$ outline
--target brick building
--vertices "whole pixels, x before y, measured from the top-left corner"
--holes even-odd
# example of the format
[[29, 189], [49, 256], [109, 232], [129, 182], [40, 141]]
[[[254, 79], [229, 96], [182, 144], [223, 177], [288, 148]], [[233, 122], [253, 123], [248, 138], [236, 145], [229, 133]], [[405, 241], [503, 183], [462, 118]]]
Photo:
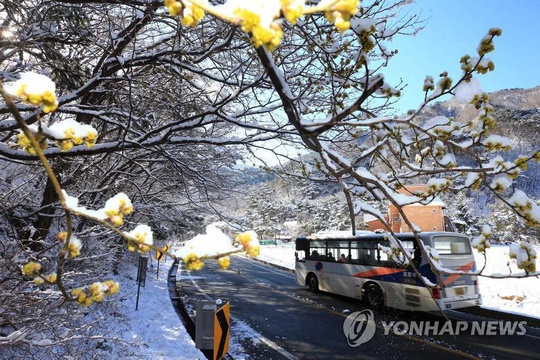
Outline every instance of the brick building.
[[[437, 196], [429, 205], [414, 204], [403, 207], [403, 211], [409, 220], [423, 231], [450, 231], [448, 221], [444, 213], [445, 205]], [[391, 225], [393, 232], [410, 232], [411, 230], [403, 220], [395, 205], [390, 205], [384, 219]], [[380, 230], [387, 230], [380, 220], [370, 215], [366, 215], [364, 219], [371, 231]], [[410, 185], [405, 189], [401, 189], [400, 193], [405, 194], [409, 194], [419, 190], [424, 192], [428, 187], [425, 185]]]

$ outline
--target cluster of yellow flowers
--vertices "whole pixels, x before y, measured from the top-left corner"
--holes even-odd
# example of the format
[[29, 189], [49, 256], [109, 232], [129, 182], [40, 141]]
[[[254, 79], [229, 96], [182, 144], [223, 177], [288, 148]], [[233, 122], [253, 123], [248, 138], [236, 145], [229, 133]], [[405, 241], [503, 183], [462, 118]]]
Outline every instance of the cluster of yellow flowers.
[[221, 269], [224, 270], [228, 269], [230, 266], [230, 257], [228, 256], [224, 256], [217, 259], [217, 262]]
[[[195, 253], [191, 253], [184, 257], [183, 260], [188, 271], [196, 271], [200, 270], [204, 267], [204, 263]], [[217, 259], [217, 263], [222, 270], [227, 270], [230, 266], [230, 256], [222, 256]]]
[[236, 240], [240, 243], [246, 252], [248, 256], [253, 257], [257, 257], [260, 252], [260, 244], [257, 237], [256, 233], [253, 231], [246, 231], [248, 232], [241, 233], [236, 236]]
[[[71, 236], [69, 240], [67, 252], [67, 254], [66, 254], [68, 258], [74, 258], [80, 255], [80, 250], [82, 246], [82, 244], [80, 240], [74, 236]], [[57, 237], [58, 241], [61, 241], [66, 242], [67, 240], [67, 232], [58, 232]]]
[[46, 281], [49, 283], [53, 284], [56, 282], [57, 278], [57, 274], [55, 273], [50, 273], [52, 274], [44, 275], [39, 275], [34, 278], [34, 282], [36, 285], [40, 285], [44, 283]]
[[342, 32], [350, 28], [350, 18], [355, 15], [358, 11], [359, 0], [341, 0], [333, 3], [325, 12], [325, 16], [327, 20], [331, 22]]
[[[90, 125], [79, 124], [76, 120], [69, 119], [56, 123], [49, 127], [43, 125], [40, 133], [35, 126], [30, 127], [42, 150], [46, 149], [48, 145], [47, 138], [56, 139], [55, 143], [63, 152], [70, 150], [73, 146], [85, 144], [87, 148], [90, 148], [96, 144], [98, 134], [95, 128]], [[29, 154], [35, 154], [36, 152], [27, 136], [21, 131], [18, 135], [17, 144], [26, 150]]]
[[[164, 3], [172, 17], [182, 16], [181, 23], [186, 26], [196, 26], [199, 22], [204, 16], [204, 10], [200, 7], [192, 3], [187, 1], [183, 2], [174, 0], [165, 0]], [[206, 6], [207, 2], [202, 1]], [[187, 2], [186, 6], [182, 5]]]
[[96, 282], [90, 285], [88, 288], [89, 293], [87, 293], [81, 288], [72, 289], [71, 294], [79, 304], [86, 306], [90, 306], [94, 302], [102, 302], [105, 296], [110, 296], [119, 292], [119, 283], [112, 280], [110, 280], [103, 282]]
[[200, 270], [204, 267], [204, 263], [202, 260], [198, 258], [196, 254], [192, 252], [183, 258], [183, 261], [186, 266], [187, 271], [196, 271]]
[[304, 0], [280, 0], [281, 10], [286, 19], [293, 24], [296, 24], [298, 18], [304, 14]]
[[281, 41], [283, 34], [280, 20], [283, 16], [294, 25], [302, 15], [318, 12], [324, 12], [326, 18], [331, 22], [342, 32], [350, 28], [350, 19], [358, 12], [359, 0], [343, 0], [325, 1], [313, 6], [305, 6], [304, 0], [253, 0], [249, 1], [233, 0], [228, 0], [225, 4], [212, 6], [205, 0], [189, 1], [163, 0], [171, 16], [182, 16], [181, 23], [187, 26], [196, 26], [203, 17], [205, 10], [217, 17], [233, 24], [238, 24], [242, 26], [242, 30], [251, 35], [253, 46], [257, 48], [263, 46], [272, 51]]
[[23, 274], [30, 277], [34, 277], [36, 274], [40, 272], [42, 268], [41, 264], [34, 262], [31, 261], [24, 265], [22, 271]]
[[477, 53], [481, 56], [485, 55], [485, 54], [493, 51], [494, 49], [493, 40], [492, 42], [493, 37], [502, 35], [502, 30], [499, 28], [491, 28], [488, 32], [488, 34], [484, 36], [477, 48]]
[[257, 48], [261, 46], [264, 46], [270, 50], [274, 50], [281, 41], [283, 34], [281, 27], [276, 23], [272, 21], [268, 27], [262, 25], [261, 20], [259, 15], [247, 9], [240, 8], [235, 10], [234, 14], [242, 19], [242, 30], [247, 33], [251, 33], [252, 42], [254, 47]]
[[488, 239], [492, 234], [491, 227], [484, 225], [482, 230], [482, 234], [476, 237], [471, 240], [471, 245], [480, 252], [485, 252], [486, 250], [487, 249], [491, 247], [491, 245]]
[[521, 215], [525, 218], [525, 225], [533, 227], [538, 227], [540, 224], [540, 205], [537, 205], [534, 201], [527, 197], [525, 193], [520, 190], [516, 190], [512, 196], [508, 201], [513, 207], [519, 211]]
[[68, 151], [74, 146], [85, 144], [87, 148], [93, 147], [96, 143], [98, 134], [95, 128], [90, 125], [80, 124], [74, 120], [68, 119], [54, 124], [47, 129], [47, 132], [57, 139], [56, 145], [61, 148], [61, 151]]
[[[43, 106], [43, 113], [50, 113], [58, 108], [58, 102], [55, 94], [56, 86], [54, 82], [47, 76], [31, 72], [20, 73], [20, 79], [11, 83], [6, 84], [5, 88], [7, 93], [19, 98], [26, 103], [38, 106]], [[71, 149], [75, 145], [80, 145], [84, 143], [89, 148], [95, 145], [98, 133], [91, 125], [82, 125], [71, 119], [67, 119], [54, 124], [48, 128], [45, 124], [38, 130], [35, 126], [30, 128], [43, 151], [48, 145], [47, 138], [56, 140], [56, 146], [60, 147], [61, 151], [66, 151]], [[36, 154], [36, 150], [32, 145], [29, 138], [22, 132], [18, 135], [17, 144], [32, 155]]]
[[55, 83], [45, 75], [30, 72], [20, 73], [20, 79], [6, 86], [6, 91], [12, 95], [20, 98], [23, 102], [37, 106], [43, 106], [43, 113], [50, 113], [58, 108], [58, 102], [55, 93]]
[[[29, 138], [22, 132], [20, 132], [17, 136], [17, 144], [21, 147], [27, 152], [32, 155], [36, 155], [36, 151], [32, 145]], [[48, 147], [47, 138], [41, 134], [37, 134], [35, 137], [38, 142], [40, 146], [41, 150], [44, 150]]]
[[128, 250], [133, 251], [137, 249], [140, 253], [144, 253], [150, 249], [149, 245], [153, 245], [153, 233], [151, 229], [148, 225], [140, 224], [132, 231], [126, 233], [126, 235], [133, 238], [139, 241], [136, 243], [132, 241], [128, 241]]
[[105, 206], [104, 211], [110, 221], [116, 226], [121, 226], [123, 223], [123, 219], [124, 215], [128, 215], [132, 213], [134, 208], [131, 201], [125, 193], [118, 193], [113, 197], [106, 202]]
[[518, 268], [526, 271], [527, 272], [536, 272], [536, 263], [537, 255], [536, 251], [532, 245], [523, 241], [521, 244], [513, 244], [510, 246], [509, 257], [516, 260], [517, 266]]
[[36, 262], [31, 261], [24, 265], [22, 269], [22, 273], [28, 277], [32, 277], [35, 284], [40, 285], [46, 281], [50, 283], [55, 283], [57, 278], [57, 274], [53, 273], [46, 275], [42, 275], [40, 272], [42, 268], [42, 265]]

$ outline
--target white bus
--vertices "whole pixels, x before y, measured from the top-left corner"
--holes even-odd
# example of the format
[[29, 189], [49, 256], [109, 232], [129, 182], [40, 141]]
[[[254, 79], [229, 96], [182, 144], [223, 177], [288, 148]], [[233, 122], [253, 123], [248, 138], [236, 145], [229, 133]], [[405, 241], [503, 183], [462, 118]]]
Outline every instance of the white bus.
[[[455, 309], [480, 305], [482, 300], [478, 288], [477, 277], [473, 275], [443, 275], [439, 280], [428, 262], [422, 257], [412, 233], [400, 233], [395, 236], [413, 256], [413, 261], [422, 276], [429, 280], [431, 284], [443, 284], [442, 287], [427, 287], [411, 266], [391, 259], [381, 248], [391, 246], [387, 234], [363, 233], [353, 237], [334, 237], [330, 235], [302, 237], [296, 239], [297, 260], [295, 267], [296, 282], [302, 286], [307, 286], [313, 291], [322, 291], [365, 300], [370, 307], [378, 309], [385, 306], [403, 310], [422, 311], [436, 311], [441, 309]], [[436, 249], [445, 268], [457, 271], [476, 270], [474, 257], [468, 237], [462, 234], [447, 232], [428, 232], [417, 234], [423, 244]]]

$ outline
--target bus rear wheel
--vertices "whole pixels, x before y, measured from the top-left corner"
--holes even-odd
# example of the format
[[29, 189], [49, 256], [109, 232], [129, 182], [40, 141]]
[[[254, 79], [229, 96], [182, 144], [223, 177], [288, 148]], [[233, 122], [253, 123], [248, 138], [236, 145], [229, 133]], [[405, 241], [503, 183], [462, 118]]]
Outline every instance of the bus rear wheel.
[[309, 289], [313, 292], [315, 293], [319, 291], [319, 286], [317, 276], [313, 274], [310, 274], [307, 281]]
[[384, 306], [384, 296], [379, 286], [375, 284], [369, 284], [365, 289], [365, 299], [369, 307], [376, 310], [382, 309]]

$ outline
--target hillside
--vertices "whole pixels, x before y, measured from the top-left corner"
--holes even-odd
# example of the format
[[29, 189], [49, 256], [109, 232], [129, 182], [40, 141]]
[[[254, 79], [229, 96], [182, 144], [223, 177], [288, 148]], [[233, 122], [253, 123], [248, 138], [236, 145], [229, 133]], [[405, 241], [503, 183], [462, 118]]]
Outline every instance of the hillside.
[[[529, 89], [506, 89], [490, 93], [490, 103], [495, 108], [496, 112], [515, 111], [519, 113], [538, 110], [540, 109], [540, 86]], [[434, 116], [441, 115], [449, 117], [453, 117], [459, 120], [465, 120], [477, 115], [473, 105], [466, 105], [458, 102], [453, 99], [436, 103], [426, 108], [422, 114], [422, 118], [428, 118]]]
[[[490, 102], [495, 109], [493, 116], [497, 122], [497, 130], [493, 133], [510, 138], [514, 146], [513, 150], [507, 153], [511, 157], [529, 153], [538, 148], [538, 139], [540, 135], [540, 86], [529, 89], [505, 89], [490, 94]], [[458, 120], [464, 121], [471, 120], [477, 112], [473, 105], [465, 105], [452, 100], [436, 103], [426, 109], [421, 115], [421, 119], [428, 119], [437, 116], [453, 117]], [[518, 187], [538, 198], [540, 197], [540, 181], [536, 180], [540, 177], [540, 165], [532, 162], [526, 173], [517, 180]]]

